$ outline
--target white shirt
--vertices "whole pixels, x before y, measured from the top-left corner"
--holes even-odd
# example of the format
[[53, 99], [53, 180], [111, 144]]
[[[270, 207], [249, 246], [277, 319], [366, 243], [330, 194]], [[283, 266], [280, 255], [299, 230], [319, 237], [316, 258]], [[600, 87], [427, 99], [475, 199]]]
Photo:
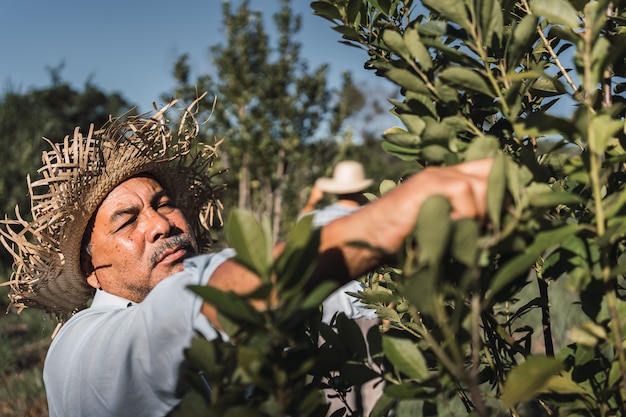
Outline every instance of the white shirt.
[[218, 337], [218, 332], [201, 313], [202, 299], [186, 288], [189, 285], [205, 285], [216, 268], [234, 254], [233, 250], [186, 259], [184, 271], [166, 278], [153, 289], [143, 302], [135, 304], [123, 298], [97, 290], [91, 307], [78, 313], [63, 326], [53, 341], [47, 355], [44, 367], [44, 378], [51, 417], [148, 416], [164, 416], [177, 405], [183, 392], [177, 392], [179, 372], [184, 361], [184, 350], [198, 331], [210, 340]]

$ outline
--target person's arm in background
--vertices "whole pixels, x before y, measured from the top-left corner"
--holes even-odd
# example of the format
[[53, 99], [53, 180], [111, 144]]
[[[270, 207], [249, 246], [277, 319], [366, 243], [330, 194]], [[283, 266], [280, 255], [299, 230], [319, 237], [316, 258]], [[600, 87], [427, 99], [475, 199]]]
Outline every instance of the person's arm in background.
[[317, 204], [323, 199], [324, 193], [315, 183], [312, 188], [310, 193], [309, 198], [306, 204], [300, 211], [300, 215], [308, 213], [314, 210]]
[[[428, 197], [435, 195], [442, 195], [450, 201], [452, 218], [472, 218], [483, 219], [486, 214], [487, 179], [492, 166], [492, 160], [484, 159], [465, 163], [450, 167], [429, 167], [403, 182], [397, 187], [355, 213], [335, 220], [322, 228], [317, 263], [318, 267], [311, 278], [312, 282], [330, 278], [342, 283], [356, 278], [380, 265], [384, 260], [385, 254], [395, 253], [401, 246], [405, 239], [414, 229], [421, 206]], [[255, 289], [260, 283], [259, 277], [234, 261], [225, 261], [215, 272], [209, 281], [210, 285], [222, 290], [245, 294]], [[219, 325], [215, 308], [205, 303], [202, 311], [214, 324]], [[351, 245], [354, 241], [367, 242], [373, 250], [366, 247]], [[280, 244], [275, 251], [276, 256], [281, 250]]]

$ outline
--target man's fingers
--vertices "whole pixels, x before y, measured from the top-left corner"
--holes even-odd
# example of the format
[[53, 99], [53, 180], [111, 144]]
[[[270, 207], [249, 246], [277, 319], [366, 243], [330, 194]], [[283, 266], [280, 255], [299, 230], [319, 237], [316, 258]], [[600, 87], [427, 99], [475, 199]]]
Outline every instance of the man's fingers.
[[454, 166], [453, 168], [459, 172], [466, 175], [470, 175], [479, 178], [483, 179], [483, 180], [487, 178], [493, 166], [494, 161], [491, 157], [487, 159], [482, 159], [465, 162]]

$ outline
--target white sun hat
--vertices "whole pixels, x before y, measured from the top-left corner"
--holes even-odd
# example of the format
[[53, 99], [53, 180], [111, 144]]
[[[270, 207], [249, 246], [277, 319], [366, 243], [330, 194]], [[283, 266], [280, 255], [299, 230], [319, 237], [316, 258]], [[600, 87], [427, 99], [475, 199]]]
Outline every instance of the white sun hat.
[[315, 182], [318, 188], [325, 192], [336, 194], [346, 194], [358, 192], [364, 190], [372, 184], [373, 180], [366, 178], [363, 166], [358, 161], [346, 160], [338, 163], [335, 167], [331, 178], [325, 177], [320, 178]]

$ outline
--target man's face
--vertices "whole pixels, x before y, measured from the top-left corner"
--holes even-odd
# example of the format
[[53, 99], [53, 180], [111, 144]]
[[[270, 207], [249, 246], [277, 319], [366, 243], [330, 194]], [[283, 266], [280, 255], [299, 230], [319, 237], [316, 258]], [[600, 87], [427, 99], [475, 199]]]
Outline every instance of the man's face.
[[128, 299], [135, 302], [140, 302], [156, 284], [165, 278], [183, 269], [183, 260], [197, 253], [196, 241], [184, 216], [157, 181], [149, 177], [140, 176], [129, 179], [119, 185], [109, 193], [96, 212], [90, 241], [91, 257], [83, 262], [83, 269], [88, 276], [87, 280], [91, 286]]

